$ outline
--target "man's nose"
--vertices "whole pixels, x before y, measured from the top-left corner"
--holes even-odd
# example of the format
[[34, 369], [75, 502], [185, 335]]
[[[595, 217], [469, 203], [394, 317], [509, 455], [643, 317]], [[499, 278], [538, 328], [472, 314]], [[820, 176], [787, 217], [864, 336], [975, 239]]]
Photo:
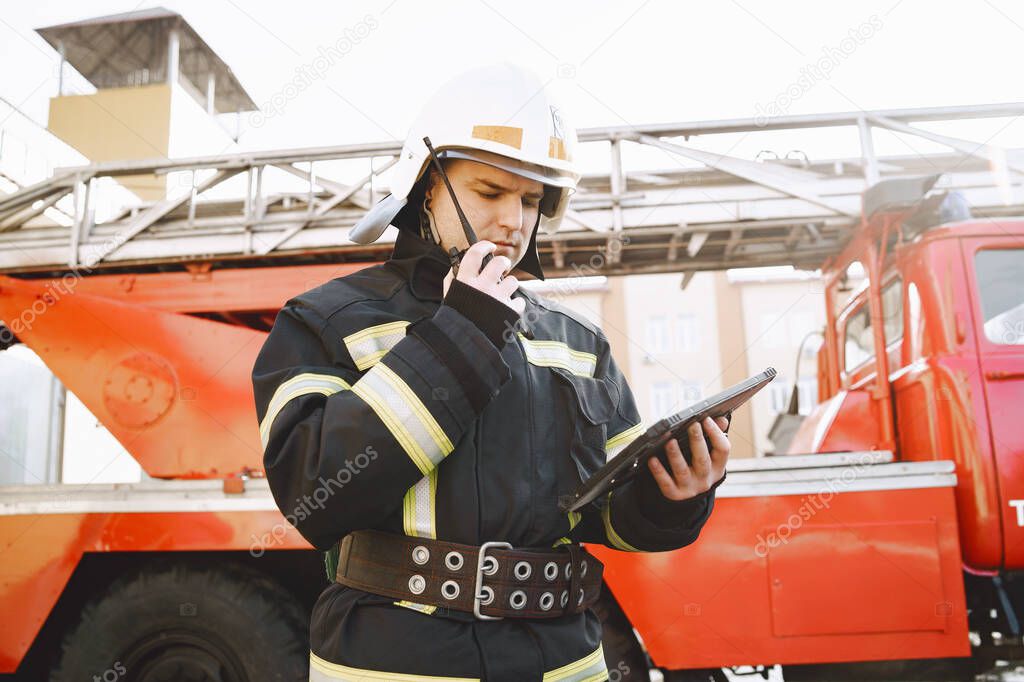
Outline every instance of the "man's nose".
[[523, 210], [521, 200], [516, 195], [512, 195], [505, 198], [500, 207], [498, 218], [498, 224], [499, 228], [511, 234], [522, 229]]

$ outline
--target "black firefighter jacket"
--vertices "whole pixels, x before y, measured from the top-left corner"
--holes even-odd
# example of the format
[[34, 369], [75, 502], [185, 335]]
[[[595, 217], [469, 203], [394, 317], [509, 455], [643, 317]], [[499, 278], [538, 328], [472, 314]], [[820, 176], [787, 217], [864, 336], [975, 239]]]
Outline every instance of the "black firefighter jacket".
[[[314, 547], [327, 551], [351, 530], [374, 529], [476, 545], [503, 540], [516, 546], [549, 548], [566, 541], [600, 543], [622, 551], [664, 551], [693, 543], [712, 509], [714, 492], [676, 503], [660, 495], [649, 472], [578, 513], [559, 513], [557, 502], [643, 430], [631, 390], [614, 362], [602, 330], [563, 307], [520, 288], [527, 305], [521, 322], [509, 307], [457, 280], [442, 302], [442, 281], [450, 266], [442, 248], [401, 230], [390, 261], [331, 281], [290, 300], [283, 306], [254, 366], [253, 378], [266, 475], [278, 507]], [[478, 621], [470, 614], [393, 600], [333, 583], [321, 593], [311, 616], [311, 680], [387, 679], [528, 680], [603, 680], [607, 675], [601, 651], [601, 625], [592, 610], [555, 619]]]

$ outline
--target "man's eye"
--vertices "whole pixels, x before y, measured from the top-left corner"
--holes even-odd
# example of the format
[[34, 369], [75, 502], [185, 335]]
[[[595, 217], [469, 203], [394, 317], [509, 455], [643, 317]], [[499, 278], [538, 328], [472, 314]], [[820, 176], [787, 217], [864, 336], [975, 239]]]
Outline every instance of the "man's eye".
[[523, 205], [531, 208], [535, 208], [539, 207], [540, 200], [538, 199], [523, 198]]
[[478, 194], [482, 197], [486, 199], [494, 199], [498, 198], [499, 194], [495, 193], [490, 193], [478, 192]]

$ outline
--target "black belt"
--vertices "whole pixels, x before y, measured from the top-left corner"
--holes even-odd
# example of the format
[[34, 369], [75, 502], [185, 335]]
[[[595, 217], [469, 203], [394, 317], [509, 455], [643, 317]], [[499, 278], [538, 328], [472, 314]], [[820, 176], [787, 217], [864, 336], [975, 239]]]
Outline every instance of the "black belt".
[[476, 546], [369, 530], [352, 532], [341, 540], [336, 582], [367, 592], [422, 604], [474, 613], [479, 619], [495, 619], [504, 617], [551, 618], [584, 611], [597, 601], [600, 593], [603, 564], [578, 544], [571, 543], [555, 550], [514, 549], [508, 542], [489, 542]]

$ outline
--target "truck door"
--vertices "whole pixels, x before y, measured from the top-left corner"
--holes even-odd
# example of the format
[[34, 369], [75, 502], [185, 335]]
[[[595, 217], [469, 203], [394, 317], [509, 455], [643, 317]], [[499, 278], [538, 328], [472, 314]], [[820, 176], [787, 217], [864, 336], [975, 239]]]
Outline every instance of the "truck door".
[[979, 368], [984, 386], [992, 449], [999, 481], [1005, 564], [1007, 569], [1024, 567], [1024, 430], [1021, 425], [1024, 414], [1024, 250], [1020, 236], [1008, 235], [1004, 237], [984, 237], [962, 238], [961, 245], [968, 275], [973, 318], [979, 351]]

